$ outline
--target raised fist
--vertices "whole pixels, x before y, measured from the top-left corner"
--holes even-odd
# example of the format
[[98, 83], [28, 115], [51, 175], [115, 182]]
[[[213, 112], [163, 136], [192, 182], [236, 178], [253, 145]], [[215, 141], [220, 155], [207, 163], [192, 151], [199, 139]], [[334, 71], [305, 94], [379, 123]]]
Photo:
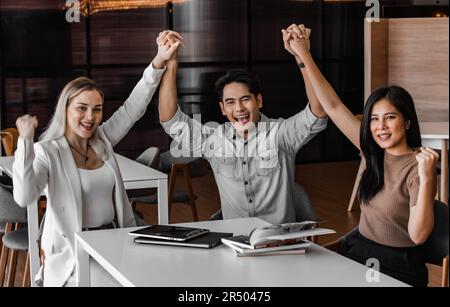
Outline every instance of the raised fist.
[[427, 147], [421, 147], [419, 152], [416, 157], [416, 159], [418, 162], [418, 174], [421, 180], [430, 180], [434, 179], [436, 163], [439, 158], [439, 156], [437, 152]]
[[16, 122], [16, 126], [18, 130], [20, 136], [27, 139], [33, 139], [34, 137], [35, 129], [36, 129], [38, 125], [38, 121], [36, 116], [32, 116], [27, 114], [17, 118]]

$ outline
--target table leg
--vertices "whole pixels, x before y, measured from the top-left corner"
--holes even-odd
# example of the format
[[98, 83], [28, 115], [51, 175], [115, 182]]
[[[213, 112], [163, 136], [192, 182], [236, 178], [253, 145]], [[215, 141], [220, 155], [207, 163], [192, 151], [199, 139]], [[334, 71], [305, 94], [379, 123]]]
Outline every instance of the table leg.
[[159, 180], [158, 181], [158, 223], [161, 224], [167, 224], [169, 223], [168, 202], [167, 179], [161, 179]]
[[441, 156], [441, 184], [440, 189], [441, 191], [440, 200], [445, 203], [448, 204], [448, 140], [441, 140], [442, 144], [441, 149], [442, 147]]
[[27, 211], [28, 233], [29, 243], [30, 265], [30, 270], [31, 286], [34, 287], [36, 286], [34, 279], [39, 270], [40, 266], [39, 251], [40, 248], [38, 242], [38, 234], [39, 226], [38, 211], [39, 201], [36, 202], [27, 206]]
[[90, 277], [89, 258], [89, 254], [85, 250], [77, 235], [75, 235], [75, 242], [76, 264], [76, 278], [78, 287], [86, 287], [90, 286]]

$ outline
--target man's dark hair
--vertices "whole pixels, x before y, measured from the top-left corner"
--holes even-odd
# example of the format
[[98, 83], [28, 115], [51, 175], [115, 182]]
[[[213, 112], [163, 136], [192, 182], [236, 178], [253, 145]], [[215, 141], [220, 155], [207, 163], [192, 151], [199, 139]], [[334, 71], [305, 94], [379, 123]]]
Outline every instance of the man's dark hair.
[[254, 74], [241, 69], [233, 69], [226, 72], [226, 74], [222, 76], [216, 81], [215, 86], [220, 102], [223, 100], [223, 90], [226, 85], [234, 82], [241, 83], [245, 84], [248, 88], [250, 93], [256, 96], [261, 93], [261, 84], [259, 78]]

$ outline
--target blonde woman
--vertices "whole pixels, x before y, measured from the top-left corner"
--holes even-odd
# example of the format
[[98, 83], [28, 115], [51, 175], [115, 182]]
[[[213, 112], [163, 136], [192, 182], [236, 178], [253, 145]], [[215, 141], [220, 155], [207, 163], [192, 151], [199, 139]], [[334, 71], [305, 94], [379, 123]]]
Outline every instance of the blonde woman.
[[104, 97], [102, 92], [95, 82], [85, 77], [80, 77], [68, 83], [60, 94], [54, 115], [46, 131], [42, 134], [38, 143], [33, 144], [34, 133], [38, 123], [37, 117], [26, 115], [18, 118], [16, 124], [20, 134], [13, 168], [14, 198], [19, 205], [24, 206], [35, 203], [41, 192], [45, 191], [47, 198], [47, 208], [41, 243], [41, 248], [45, 254], [44, 264], [40, 271], [39, 277], [43, 279], [44, 286], [76, 286], [75, 273], [75, 264], [74, 233], [84, 230], [135, 226], [136, 224], [114, 153], [113, 148], [127, 133], [134, 124], [144, 113], [165, 71], [165, 64], [177, 50], [181, 37], [177, 32], [163, 31], [157, 37], [158, 50], [157, 54], [123, 105], [106, 121], [102, 124]]

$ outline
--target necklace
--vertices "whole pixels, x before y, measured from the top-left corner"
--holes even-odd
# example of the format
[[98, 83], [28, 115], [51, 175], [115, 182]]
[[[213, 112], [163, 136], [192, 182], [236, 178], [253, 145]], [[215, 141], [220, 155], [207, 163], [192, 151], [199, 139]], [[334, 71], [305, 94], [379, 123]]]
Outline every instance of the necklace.
[[83, 158], [85, 165], [89, 159], [88, 154], [87, 156], [89, 144], [86, 149], [86, 154], [83, 154], [68, 142], [70, 147]]

